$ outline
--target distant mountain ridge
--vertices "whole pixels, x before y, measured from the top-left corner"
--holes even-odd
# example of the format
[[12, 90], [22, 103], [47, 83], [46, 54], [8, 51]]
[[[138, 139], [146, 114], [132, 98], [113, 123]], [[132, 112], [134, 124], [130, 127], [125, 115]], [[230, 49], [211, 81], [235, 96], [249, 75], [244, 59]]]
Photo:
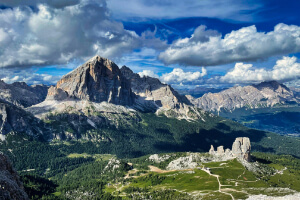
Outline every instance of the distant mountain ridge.
[[248, 108], [252, 109], [264, 107], [272, 107], [277, 105], [286, 104], [298, 104], [300, 101], [300, 97], [296, 95], [288, 88], [286, 86], [275, 81], [261, 82], [260, 84], [242, 87], [240, 86], [230, 88], [222, 91], [218, 93], [208, 93], [199, 98], [195, 98], [188, 96], [190, 100], [194, 105], [207, 111], [219, 112], [222, 111], [232, 111], [239, 108]]
[[39, 103], [45, 100], [49, 86], [43, 85], [35, 85], [29, 86], [24, 82], [17, 82], [10, 84], [6, 84], [4, 81], [0, 80], [0, 99], [4, 100], [20, 107], [25, 108]]
[[203, 96], [204, 94], [209, 93], [217, 93], [227, 89], [229, 88], [215, 88], [199, 87], [195, 87], [197, 88], [189, 89], [175, 89], [177, 90], [179, 94], [184, 95], [190, 95], [195, 98], [198, 98]]

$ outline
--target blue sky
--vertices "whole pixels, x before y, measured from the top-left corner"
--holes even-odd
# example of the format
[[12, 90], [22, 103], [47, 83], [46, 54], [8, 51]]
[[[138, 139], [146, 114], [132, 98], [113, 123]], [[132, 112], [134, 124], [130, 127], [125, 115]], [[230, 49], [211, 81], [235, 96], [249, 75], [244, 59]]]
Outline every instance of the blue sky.
[[178, 88], [192, 88], [197, 86], [216, 87], [226, 87], [234, 85], [244, 85], [271, 80], [276, 80], [288, 84], [292, 81], [293, 85], [300, 86], [300, 61], [296, 59], [300, 57], [300, 17], [299, 12], [300, 2], [293, 0], [282, 1], [278, 0], [218, 0], [214, 1], [204, 0], [189, 0], [185, 1], [173, 0], [130, 0], [126, 1], [114, 0], [30, 0], [26, 1], [16, 0], [0, 0], [0, 78], [7, 82], [24, 81], [30, 84], [42, 83], [47, 84], [54, 84], [62, 76], [78, 66], [96, 54], [111, 59], [120, 66], [125, 65], [141, 75], [153, 76]]

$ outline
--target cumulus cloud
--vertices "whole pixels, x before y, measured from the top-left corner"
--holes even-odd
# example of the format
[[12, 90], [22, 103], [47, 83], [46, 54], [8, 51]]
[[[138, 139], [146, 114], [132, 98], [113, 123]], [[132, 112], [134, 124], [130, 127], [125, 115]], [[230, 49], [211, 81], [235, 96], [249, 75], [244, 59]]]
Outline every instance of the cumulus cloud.
[[2, 80], [6, 83], [21, 82], [25, 82], [30, 85], [35, 84], [43, 84], [52, 85], [57, 83], [57, 81], [62, 77], [45, 74], [39, 74], [34, 72], [34, 70], [24, 70], [12, 72], [11, 70], [1, 70], [3, 73], [0, 74], [0, 80]]
[[236, 62], [255, 61], [278, 55], [300, 52], [300, 27], [295, 25], [288, 25], [281, 23], [274, 27], [274, 30], [266, 33], [262, 32], [258, 32], [255, 26], [245, 27], [227, 34], [222, 39], [222, 35], [212, 30], [206, 30], [205, 26], [198, 27], [190, 38], [185, 38], [174, 41], [171, 46], [159, 55], [159, 58], [166, 64], [176, 64], [196, 66], [212, 66]]
[[130, 20], [132, 19], [136, 21], [137, 19], [142, 20], [145, 18], [154, 18], [159, 19], [166, 18], [170, 19], [192, 17], [208, 17], [215, 18], [228, 19], [236, 21], [253, 21], [253, 16], [246, 11], [252, 11], [259, 8], [263, 5], [257, 1], [253, 0], [248, 1], [240, 0], [197, 0], [199, 1], [191, 0], [150, 0], [128, 0], [124, 1], [116, 0], [108, 0], [108, 7], [111, 9], [114, 16], [115, 17], [122, 20]]
[[142, 70], [144, 71], [137, 73], [141, 76], [139, 77], [147, 76], [157, 78], [158, 78], [160, 77], [151, 70]]
[[200, 80], [203, 76], [207, 75], [207, 72], [205, 68], [203, 66], [202, 68], [202, 72], [197, 71], [195, 72], [185, 72], [180, 68], [174, 68], [172, 72], [163, 74], [160, 78], [161, 81], [170, 84], [183, 83], [192, 82], [196, 82]]
[[87, 59], [96, 54], [112, 59], [116, 59], [125, 53], [133, 52], [131, 51], [142, 47], [160, 48], [166, 45], [165, 43], [156, 38], [154, 33], [148, 31], [139, 36], [135, 32], [124, 29], [123, 24], [112, 20], [105, 0], [94, 1], [92, 0], [82, 0], [77, 5], [75, 1], [61, 1], [68, 5], [62, 9], [56, 8], [59, 6], [50, 6], [50, 2], [54, 3], [59, 1], [45, 1], [33, 8], [26, 5], [34, 4], [38, 1], [29, 1], [23, 6], [14, 7], [0, 10], [0, 67], [41, 65], [58, 64], [67, 63], [75, 59]]
[[203, 81], [202, 77], [207, 75], [207, 70], [203, 67], [201, 73], [200, 71], [192, 72], [185, 72], [183, 69], [179, 68], [174, 68], [172, 72], [168, 73], [165, 73], [160, 76], [159, 76], [156, 74], [151, 70], [143, 70], [143, 71], [138, 73], [141, 77], [146, 76], [157, 78], [158, 78], [164, 83], [175, 85], [181, 85], [181, 86], [185, 84], [197, 84], [203, 82]]
[[78, 4], [81, 1], [79, 0], [1, 0], [0, 5], [2, 5], [11, 7], [18, 6], [22, 5], [35, 6], [38, 4], [46, 4], [52, 7], [58, 8], [62, 8], [64, 7]]
[[252, 64], [236, 63], [236, 64], [233, 70], [225, 74], [224, 76], [220, 77], [220, 82], [231, 83], [252, 83], [266, 81], [275, 80], [283, 82], [294, 80], [300, 78], [300, 63], [298, 63], [296, 57], [283, 57], [282, 59], [277, 61], [275, 66], [271, 70], [254, 68]]

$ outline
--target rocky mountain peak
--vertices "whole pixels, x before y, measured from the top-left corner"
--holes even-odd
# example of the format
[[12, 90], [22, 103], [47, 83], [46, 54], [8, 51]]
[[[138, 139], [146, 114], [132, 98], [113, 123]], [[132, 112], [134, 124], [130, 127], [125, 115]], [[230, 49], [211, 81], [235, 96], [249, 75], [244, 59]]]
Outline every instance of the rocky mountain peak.
[[10, 85], [21, 88], [26, 89], [30, 88], [30, 86], [29, 86], [24, 82], [15, 82]]
[[[105, 101], [111, 103], [123, 105], [131, 105], [134, 100], [134, 95], [131, 91], [130, 83], [122, 74], [118, 66], [113, 62], [105, 58], [99, 56], [95, 56], [84, 64], [79, 67], [66, 75], [62, 77], [62, 79], [58, 81], [57, 85], [49, 90], [47, 98], [48, 99], [62, 100], [62, 98], [70, 98], [93, 101], [94, 102], [101, 102]], [[60, 98], [56, 99], [58, 93]]]
[[258, 90], [269, 89], [275, 92], [286, 92], [286, 93], [290, 92], [290, 89], [283, 84], [280, 83], [276, 81], [268, 81], [255, 85], [251, 85], [254, 87], [258, 89]]
[[120, 70], [121, 70], [121, 72], [126, 78], [130, 78], [134, 73], [130, 68], [124, 65], [125, 66], [122, 66]]

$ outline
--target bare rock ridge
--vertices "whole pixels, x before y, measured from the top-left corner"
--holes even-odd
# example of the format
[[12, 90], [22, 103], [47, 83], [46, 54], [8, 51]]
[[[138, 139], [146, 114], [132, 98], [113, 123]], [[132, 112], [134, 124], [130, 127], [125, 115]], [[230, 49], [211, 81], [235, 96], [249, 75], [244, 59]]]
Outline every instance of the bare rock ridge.
[[213, 145], [211, 145], [211, 149], [209, 150], [209, 154], [214, 156], [221, 157], [222, 157], [222, 159], [226, 160], [234, 158], [239, 158], [237, 159], [248, 161], [248, 163], [251, 159], [250, 153], [251, 149], [250, 139], [247, 137], [239, 137], [237, 138], [236, 138], [232, 146], [232, 150], [228, 149], [227, 148], [224, 152], [224, 148], [223, 146], [219, 146], [217, 149], [217, 151], [215, 151]]
[[161, 107], [167, 109], [178, 109], [184, 105], [181, 104], [192, 105], [186, 97], [181, 95], [170, 86], [166, 84], [161, 83], [159, 79], [146, 76], [140, 77], [139, 74], [133, 72], [129, 67], [123, 66], [121, 69], [122, 74], [131, 82], [132, 91], [136, 94], [138, 98], [136, 102], [138, 106], [143, 107], [144, 104], [144, 109], [149, 108], [157, 108]]
[[35, 85], [29, 86], [24, 82], [17, 82], [10, 84], [6, 84], [4, 81], [0, 80], [0, 99], [4, 100], [13, 104], [20, 107], [25, 108], [39, 103], [45, 100], [47, 93], [49, 87], [45, 85]]
[[17, 173], [13, 168], [10, 162], [6, 156], [1, 152], [0, 153], [0, 199], [3, 200], [29, 200], [28, 196], [24, 190], [23, 184], [22, 183]]
[[189, 99], [194, 105], [207, 111], [217, 111], [217, 112], [225, 110], [230, 111], [234, 110], [238, 108], [249, 108], [272, 107], [276, 105], [281, 104], [300, 103], [300, 97], [296, 95], [288, 88], [286, 86], [275, 81], [261, 82], [260, 84], [242, 87], [240, 86], [230, 88], [222, 91], [218, 93], [209, 93], [205, 94], [201, 97], [196, 99], [189, 96]]
[[110, 103], [121, 105], [132, 105], [134, 101], [134, 95], [131, 90], [130, 82], [125, 78], [123, 76], [120, 70], [116, 64], [109, 60], [105, 58], [99, 56], [95, 56], [87, 62], [71, 72], [64, 76], [58, 82], [56, 86], [50, 88], [48, 92], [47, 99], [62, 100], [68, 98], [91, 101], [100, 103], [104, 101]]
[[28, 135], [36, 137], [43, 135], [45, 136], [46, 134], [43, 123], [38, 119], [34, 117], [31, 113], [29, 113], [22, 109], [14, 105], [4, 101], [0, 100], [0, 143], [2, 141], [1, 140], [5, 140], [6, 135], [9, 133], [14, 133], [18, 132], [21, 133], [25, 133]]

